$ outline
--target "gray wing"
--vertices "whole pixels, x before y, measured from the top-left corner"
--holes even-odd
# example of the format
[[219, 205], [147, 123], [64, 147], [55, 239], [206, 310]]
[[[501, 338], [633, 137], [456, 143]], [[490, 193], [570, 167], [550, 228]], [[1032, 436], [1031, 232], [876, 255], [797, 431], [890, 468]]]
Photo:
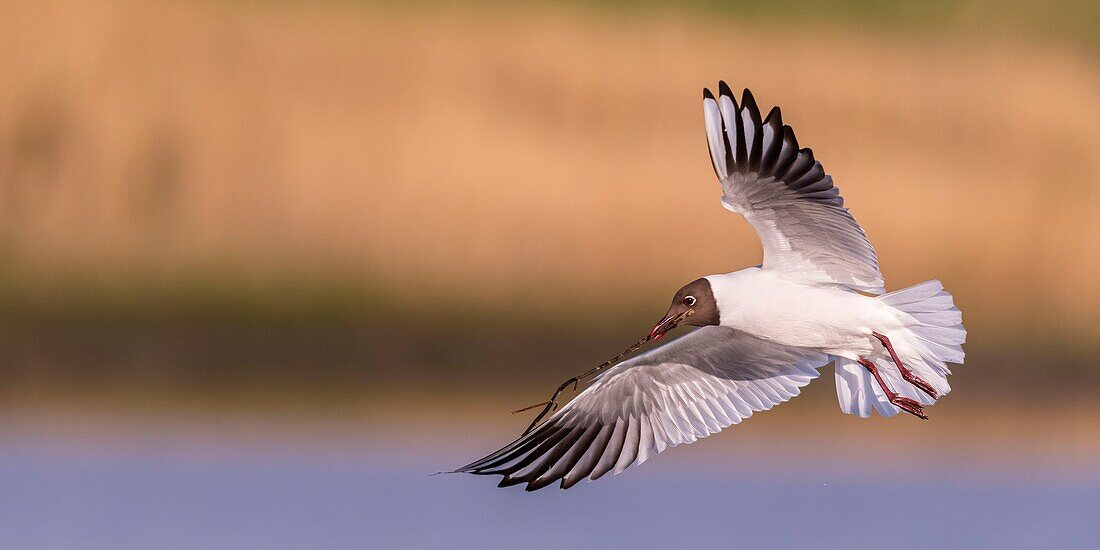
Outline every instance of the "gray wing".
[[704, 89], [704, 108], [706, 131], [712, 164], [723, 188], [723, 206], [741, 215], [753, 226], [764, 248], [763, 268], [791, 272], [813, 281], [838, 284], [873, 293], [885, 292], [876, 254], [862, 229], [843, 205], [843, 198], [809, 148], [800, 149], [792, 129], [783, 124], [779, 107], [774, 107], [763, 121], [751, 91], [744, 90], [740, 107], [725, 82], [720, 82], [718, 98]]
[[594, 480], [611, 471], [617, 474], [633, 464], [638, 464], [670, 447], [695, 441], [798, 395], [801, 388], [818, 375], [817, 369], [829, 362], [826, 355], [808, 350], [772, 344], [727, 327], [707, 326], [649, 352], [615, 365], [538, 428], [496, 452], [455, 471], [483, 475], [503, 475], [500, 487], [527, 483], [526, 490], [536, 490], [559, 480], [564, 490], [585, 478]]

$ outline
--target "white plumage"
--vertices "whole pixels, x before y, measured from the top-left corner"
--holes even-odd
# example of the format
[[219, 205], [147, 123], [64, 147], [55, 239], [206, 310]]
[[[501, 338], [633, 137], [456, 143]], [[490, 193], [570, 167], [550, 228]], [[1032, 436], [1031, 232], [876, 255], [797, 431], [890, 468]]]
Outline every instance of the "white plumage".
[[[746, 89], [739, 106], [724, 82], [717, 98], [705, 89], [703, 107], [710, 159], [723, 188], [722, 206], [745, 217], [760, 237], [764, 253], [762, 265], [725, 274], [711, 275], [680, 290], [706, 288], [716, 312], [700, 329], [612, 367], [543, 424], [502, 449], [455, 471], [503, 475], [501, 486], [525, 483], [530, 491], [560, 480], [563, 488], [638, 464], [670, 447], [695, 441], [796, 396], [829, 362], [834, 362], [838, 401], [843, 412], [869, 418], [873, 410], [888, 418], [901, 409], [924, 418], [923, 408], [949, 392], [947, 363], [963, 363], [965, 335], [959, 309], [937, 280], [886, 294], [876, 255], [865, 234], [848, 211], [836, 187], [810, 149], [800, 149], [791, 127], [783, 125], [778, 107], [762, 118], [751, 93]], [[680, 307], [675, 300], [666, 321], [676, 308], [703, 307], [693, 295]]]

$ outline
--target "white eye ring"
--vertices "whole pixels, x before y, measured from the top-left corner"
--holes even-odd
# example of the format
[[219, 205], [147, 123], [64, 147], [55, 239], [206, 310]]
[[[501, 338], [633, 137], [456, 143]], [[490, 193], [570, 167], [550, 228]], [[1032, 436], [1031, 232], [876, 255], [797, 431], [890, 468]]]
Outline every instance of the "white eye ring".
[[695, 305], [697, 301], [695, 297], [690, 295], [688, 295], [682, 300], [683, 304], [689, 307], [693, 306]]

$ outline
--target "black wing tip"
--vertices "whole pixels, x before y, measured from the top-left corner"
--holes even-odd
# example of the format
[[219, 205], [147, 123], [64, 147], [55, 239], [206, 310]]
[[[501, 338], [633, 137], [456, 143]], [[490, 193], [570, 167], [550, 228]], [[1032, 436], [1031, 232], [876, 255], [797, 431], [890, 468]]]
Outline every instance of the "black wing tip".
[[732, 91], [728, 85], [724, 80], [719, 80], [719, 91], [720, 95], [727, 96], [732, 99], [733, 95]]
[[[753, 110], [759, 112], [758, 105], [752, 92], [749, 88], [744, 88], [741, 96], [741, 100], [739, 104], [743, 107], [751, 105]], [[737, 105], [737, 101], [731, 88], [724, 80], [720, 80], [718, 90], [720, 96], [726, 96], [732, 98]], [[766, 120], [771, 119], [773, 115], [780, 117], [780, 111], [778, 106], [777, 106], [771, 109]], [[704, 97], [714, 99], [714, 95], [706, 88], [704, 88]]]
[[513, 478], [507, 475], [504, 475], [496, 487], [500, 488], [504, 488], [520, 484], [525, 482], [527, 480], [517, 478]]
[[765, 125], [769, 123], [774, 119], [778, 125], [782, 126], [782, 115], [781, 110], [779, 106], [774, 106], [769, 112], [764, 121]]
[[741, 103], [743, 106], [752, 105], [752, 109], [757, 109], [757, 105], [754, 97], [751, 91], [747, 87], [743, 90]]
[[789, 125], [785, 125], [781, 128], [783, 128], [784, 136], [784, 140], [789, 139], [792, 144], [793, 148], [798, 149], [798, 141], [793, 129]]
[[556, 482], [560, 482], [559, 487], [563, 490], [569, 489], [584, 478], [573, 480], [568, 482], [564, 476], [559, 477], [547, 478], [540, 477], [536, 478], [532, 478], [529, 476], [521, 476], [515, 477], [508, 475], [503, 475], [497, 486], [499, 488], [506, 488], [526, 484], [523, 488], [525, 492], [533, 492], [551, 486]]
[[551, 478], [546, 478], [540, 477], [530, 482], [524, 489], [527, 492], [532, 492], [549, 486], [553, 484], [560, 479], [555, 477]]

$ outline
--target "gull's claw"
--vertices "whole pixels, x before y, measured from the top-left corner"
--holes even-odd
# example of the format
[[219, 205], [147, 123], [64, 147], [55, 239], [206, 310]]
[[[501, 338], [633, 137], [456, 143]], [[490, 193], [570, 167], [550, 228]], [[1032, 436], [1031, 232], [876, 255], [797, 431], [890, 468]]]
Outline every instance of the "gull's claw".
[[924, 412], [923, 407], [919, 402], [910, 398], [904, 397], [893, 391], [882, 378], [877, 367], [874, 363], [866, 359], [861, 358], [857, 361], [870, 372], [886, 395], [890, 403], [909, 413], [927, 421], [928, 417]]
[[922, 405], [918, 402], [910, 398], [904, 397], [895, 394], [889, 397], [890, 402], [904, 411], [907, 412], [924, 420], [928, 420], [928, 417], [924, 411]]
[[934, 399], [938, 399], [938, 392], [926, 381], [915, 374], [909, 369], [905, 367], [893, 347], [891, 342], [887, 336], [873, 331], [872, 334], [884, 347], [887, 351], [904, 379]]
[[902, 373], [904, 379], [934, 399], [938, 399], [938, 392], [928, 382], [909, 371], [905, 371]]

